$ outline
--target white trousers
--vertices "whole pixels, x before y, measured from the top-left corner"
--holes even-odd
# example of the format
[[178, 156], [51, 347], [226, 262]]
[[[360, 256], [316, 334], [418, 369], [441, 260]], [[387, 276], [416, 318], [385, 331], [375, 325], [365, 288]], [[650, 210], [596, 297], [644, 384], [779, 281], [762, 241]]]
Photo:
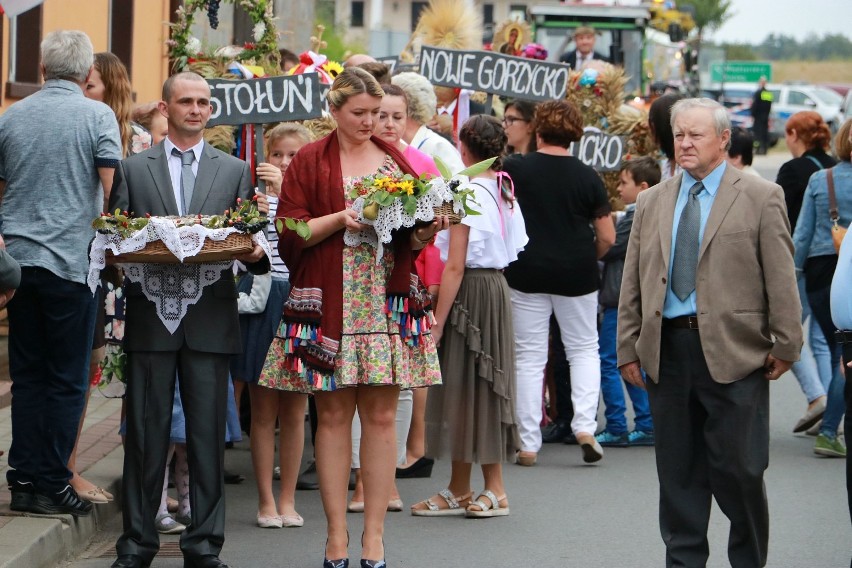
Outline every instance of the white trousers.
[[542, 418], [542, 401], [545, 367], [548, 355], [549, 322], [551, 314], [555, 314], [571, 373], [571, 397], [574, 409], [574, 417], [571, 424], [572, 432], [595, 434], [597, 427], [596, 417], [600, 390], [600, 361], [598, 347], [597, 318], [598, 292], [576, 297], [542, 294], [528, 294], [511, 289], [511, 297], [515, 337], [517, 390], [516, 407], [522, 451], [539, 452], [542, 444], [540, 425]]
[[[398, 453], [398, 457], [397, 466], [404, 465], [406, 461], [406, 456], [408, 433], [410, 428], [413, 406], [413, 390], [400, 390], [396, 415], [396, 441]], [[352, 468], [356, 469], [360, 469], [360, 454], [361, 426], [360, 419], [357, 408], [353, 417], [352, 434]]]

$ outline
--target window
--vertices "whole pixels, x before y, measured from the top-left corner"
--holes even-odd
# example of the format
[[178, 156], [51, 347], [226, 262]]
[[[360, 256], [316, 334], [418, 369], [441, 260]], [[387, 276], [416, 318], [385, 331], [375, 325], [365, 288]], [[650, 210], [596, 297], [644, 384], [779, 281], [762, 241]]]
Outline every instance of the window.
[[494, 5], [490, 3], [487, 3], [482, 5], [483, 11], [483, 23], [487, 26], [494, 23]]
[[364, 6], [365, 2], [361, 1], [351, 1], [351, 16], [350, 27], [364, 27]]
[[805, 106], [816, 106], [813, 100], [804, 93], [800, 91], [790, 90], [788, 94], [788, 104], [792, 105]]
[[509, 8], [509, 19], [515, 19], [521, 21], [527, 21], [527, 6], [524, 4], [511, 4]]
[[124, 64], [128, 72], [128, 76], [132, 81], [132, 56], [134, 0], [111, 0], [110, 7], [110, 22], [109, 39], [110, 51], [118, 57]]
[[6, 85], [6, 96], [14, 98], [23, 98], [39, 90], [40, 86], [40, 44], [42, 37], [42, 7], [38, 6], [16, 16], [10, 23], [9, 79]]
[[425, 9], [428, 4], [427, 2], [412, 2], [411, 7], [411, 31], [413, 32], [415, 29], [419, 20], [421, 12]]

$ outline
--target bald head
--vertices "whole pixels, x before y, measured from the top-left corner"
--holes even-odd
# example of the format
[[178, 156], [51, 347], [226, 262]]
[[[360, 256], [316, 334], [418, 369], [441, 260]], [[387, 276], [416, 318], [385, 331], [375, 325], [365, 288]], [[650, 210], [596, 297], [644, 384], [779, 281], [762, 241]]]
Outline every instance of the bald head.
[[377, 60], [371, 56], [367, 54], [352, 54], [344, 63], [344, 67], [352, 67], [359, 66], [365, 63], [376, 62]]

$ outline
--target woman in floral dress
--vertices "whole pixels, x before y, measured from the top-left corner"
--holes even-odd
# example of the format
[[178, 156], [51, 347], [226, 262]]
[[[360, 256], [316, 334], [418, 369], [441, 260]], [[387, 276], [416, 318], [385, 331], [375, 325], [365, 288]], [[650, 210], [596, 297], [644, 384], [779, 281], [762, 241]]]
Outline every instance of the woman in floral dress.
[[[266, 380], [295, 391], [309, 390], [314, 393], [318, 414], [316, 460], [328, 531], [324, 567], [348, 567], [347, 490], [350, 469], [351, 423], [357, 406], [362, 422], [361, 463], [365, 500], [364, 533], [361, 537], [362, 567], [384, 567], [384, 520], [395, 473], [395, 413], [400, 388], [423, 387], [441, 383], [436, 349], [428, 331], [432, 318], [428, 296], [416, 276], [414, 261], [418, 250], [449, 223], [443, 218], [425, 226], [399, 230], [379, 257], [373, 229], [360, 223], [348, 196], [352, 187], [368, 176], [415, 174], [399, 150], [374, 137], [383, 92], [373, 77], [361, 69], [351, 68], [338, 75], [328, 95], [329, 107], [339, 127], [326, 137], [301, 149], [287, 170], [276, 216], [306, 220], [312, 233], [308, 241], [285, 229], [279, 240], [280, 255], [291, 269], [292, 290], [286, 303], [281, 328], [270, 349], [264, 369]], [[345, 246], [343, 230], [360, 235], [358, 246]]]

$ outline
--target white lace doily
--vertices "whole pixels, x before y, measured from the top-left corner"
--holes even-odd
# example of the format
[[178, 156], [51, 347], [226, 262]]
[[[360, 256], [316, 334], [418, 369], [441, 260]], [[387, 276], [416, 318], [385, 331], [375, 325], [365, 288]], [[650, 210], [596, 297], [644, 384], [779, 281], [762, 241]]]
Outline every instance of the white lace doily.
[[139, 283], [146, 297], [155, 304], [157, 313], [165, 327], [172, 333], [177, 329], [189, 306], [194, 304], [200, 299], [204, 288], [218, 281], [223, 271], [229, 268], [232, 260], [212, 263], [189, 263], [173, 264], [131, 263], [121, 264], [126, 276], [133, 282]]
[[400, 200], [395, 200], [392, 205], [385, 207], [380, 207], [376, 220], [365, 219], [362, 214], [365, 198], [359, 196], [352, 205], [352, 209], [359, 213], [358, 222], [369, 226], [373, 229], [356, 232], [344, 231], [344, 243], [348, 246], [355, 246], [365, 243], [378, 249], [377, 262], [383, 257], [383, 245], [392, 242], [392, 231], [405, 227], [412, 227], [418, 222], [428, 222], [434, 219], [434, 208], [448, 201], [453, 202], [453, 211], [463, 217], [465, 213], [462, 203], [453, 201], [453, 194], [446, 181], [440, 178], [436, 178], [430, 181], [427, 193], [420, 197], [417, 202], [417, 207], [413, 216], [406, 213]]
[[[146, 227], [127, 238], [112, 234], [97, 233], [90, 250], [90, 263], [87, 282], [93, 294], [100, 284], [100, 272], [105, 266], [106, 251], [110, 250], [115, 255], [139, 251], [149, 242], [160, 240], [182, 262], [175, 264], [140, 263], [119, 263], [131, 281], [140, 283], [147, 298], [155, 304], [159, 317], [170, 333], [174, 333], [186, 313], [187, 308], [199, 300], [205, 287], [217, 281], [221, 276], [222, 271], [231, 265], [232, 261], [205, 263], [183, 263], [184, 259], [194, 256], [200, 251], [206, 238], [216, 241], [221, 241], [231, 234], [239, 231], [235, 228], [209, 229], [199, 225], [177, 227], [172, 219], [152, 217]], [[272, 252], [263, 230], [252, 235], [252, 242], [261, 246], [268, 258], [272, 259]]]

